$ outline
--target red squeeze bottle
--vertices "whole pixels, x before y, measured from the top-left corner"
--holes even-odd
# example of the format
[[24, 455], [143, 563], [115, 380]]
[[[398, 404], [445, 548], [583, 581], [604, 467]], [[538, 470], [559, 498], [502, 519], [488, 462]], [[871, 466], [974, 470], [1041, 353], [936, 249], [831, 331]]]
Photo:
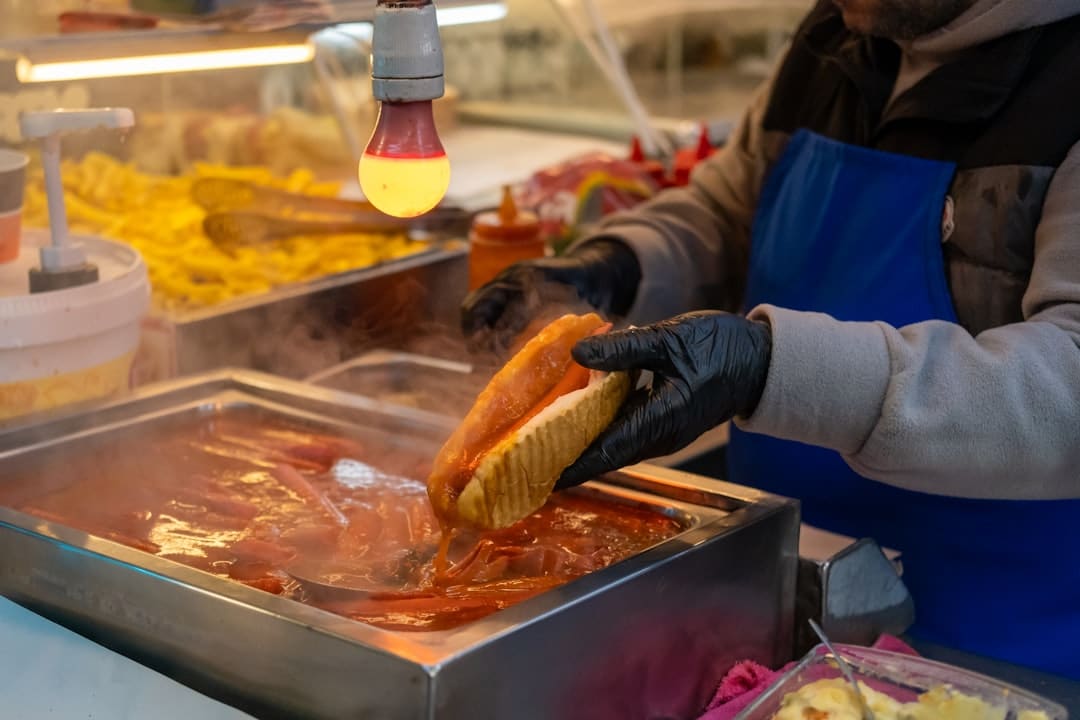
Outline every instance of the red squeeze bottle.
[[515, 262], [545, 256], [545, 244], [538, 217], [533, 213], [519, 210], [514, 202], [510, 186], [503, 188], [502, 202], [498, 210], [478, 214], [474, 220], [470, 234], [469, 289], [475, 289], [493, 279], [499, 272]]

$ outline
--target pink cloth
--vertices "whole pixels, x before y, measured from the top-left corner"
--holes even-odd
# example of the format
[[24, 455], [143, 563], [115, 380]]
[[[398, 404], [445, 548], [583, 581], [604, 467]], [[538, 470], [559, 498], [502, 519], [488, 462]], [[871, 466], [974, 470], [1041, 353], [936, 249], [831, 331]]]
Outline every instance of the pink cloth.
[[[752, 661], [746, 660], [738, 663], [724, 676], [705, 712], [698, 720], [731, 720], [751, 703], [773, 682], [794, 666], [795, 662], [789, 663], [778, 670], [774, 671]], [[888, 635], [883, 635], [871, 646], [877, 649], [906, 654], [914, 656], [918, 654], [915, 650], [898, 638]]]
[[749, 660], [737, 663], [725, 676], [709, 704], [706, 712], [699, 720], [731, 720], [755, 699], [760, 693], [795, 663], [790, 663], [776, 672]]

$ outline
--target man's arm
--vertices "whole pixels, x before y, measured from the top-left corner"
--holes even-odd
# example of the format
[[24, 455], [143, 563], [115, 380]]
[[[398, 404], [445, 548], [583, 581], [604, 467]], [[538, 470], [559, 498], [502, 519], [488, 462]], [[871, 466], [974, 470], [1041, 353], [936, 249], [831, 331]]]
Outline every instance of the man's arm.
[[531, 323], [544, 318], [544, 312], [573, 309], [580, 300], [606, 315], [640, 325], [699, 307], [737, 307], [741, 301], [749, 249], [750, 226], [763, 177], [782, 146], [782, 136], [763, 132], [761, 123], [772, 85], [763, 86], [725, 147], [694, 170], [689, 187], [665, 191], [638, 208], [607, 218], [599, 228], [560, 257], [516, 262], [464, 299], [461, 309], [462, 330], [476, 347], [502, 351]]
[[840, 322], [824, 315], [763, 306], [753, 310], [750, 317], [768, 321], [772, 329], [772, 360], [762, 398], [751, 418], [736, 421], [744, 429], [836, 449], [857, 472], [883, 482], [917, 491], [980, 498], [1013, 498], [1022, 499], [1080, 497], [1080, 148], [1077, 144], [1056, 172], [1048, 191], [1036, 237], [1034, 268], [1022, 305], [1026, 321], [985, 331], [974, 338], [959, 325], [934, 320], [897, 329], [883, 323]]
[[610, 217], [588, 241], [600, 237], [614, 237], [633, 248], [641, 268], [641, 282], [627, 320], [640, 325], [693, 309], [712, 307], [735, 309], [741, 300], [748, 260], [750, 227], [764, 175], [782, 147], [782, 139], [765, 134], [761, 124], [771, 89], [771, 82], [763, 84], [724, 148], [696, 168], [687, 187], [665, 191], [636, 209]]

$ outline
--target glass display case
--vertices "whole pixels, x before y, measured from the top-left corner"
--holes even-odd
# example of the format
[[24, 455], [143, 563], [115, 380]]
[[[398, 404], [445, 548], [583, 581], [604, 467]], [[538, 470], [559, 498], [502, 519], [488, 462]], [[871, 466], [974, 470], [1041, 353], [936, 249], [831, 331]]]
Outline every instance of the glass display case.
[[[301, 232], [239, 247], [227, 246], [207, 230], [209, 209], [195, 190], [209, 178], [306, 196], [359, 198], [356, 165], [378, 112], [370, 90], [370, 47], [375, 0], [50, 0], [0, 0], [0, 146], [19, 148], [31, 156], [22, 222], [28, 227], [44, 227], [48, 218], [37, 145], [21, 140], [20, 113], [54, 108], [127, 107], [135, 111], [135, 127], [124, 132], [89, 130], [63, 137], [63, 178], [71, 230], [114, 239], [135, 247], [146, 262], [153, 295], [134, 377], [136, 383], [228, 365], [251, 367], [301, 378], [373, 347], [398, 347], [413, 326], [456, 325], [455, 307], [467, 284], [465, 228], [435, 236], [421, 232]], [[624, 157], [630, 137], [647, 128], [674, 146], [692, 143], [704, 121], [719, 143], [807, 8], [809, 0], [686, 0], [664, 4], [639, 0], [441, 0], [438, 5], [447, 81], [447, 95], [435, 103], [435, 120], [452, 161], [449, 203], [473, 211], [494, 203], [502, 185], [522, 182], [536, 171], [590, 150]], [[281, 203], [254, 208], [281, 220]]]
[[[364, 137], [375, 120], [366, 75], [374, 0], [264, 2], [233, 0], [2, 0], [0, 10], [5, 22], [0, 30], [0, 143], [18, 142], [15, 119], [22, 109], [116, 105], [132, 106], [142, 120], [125, 154], [150, 171], [176, 173], [202, 159], [237, 163], [264, 162], [285, 173], [306, 162], [323, 173], [352, 175], [345, 158], [356, 151], [346, 134]], [[677, 121], [734, 120], [770, 68], [810, 4], [809, 0], [683, 0], [661, 3], [638, 0], [444, 0], [438, 4], [449, 89], [437, 121], [449, 131], [460, 118], [572, 129], [625, 142], [635, 128], [607, 53], [617, 54], [650, 119], [671, 131]], [[178, 72], [180, 54], [204, 71]]]
[[[211, 14], [181, 14], [182, 7], [153, 10], [145, 2], [111, 8], [98, 4], [34, 5], [19, 25], [29, 33], [0, 42], [0, 145], [19, 149], [31, 156], [22, 214], [24, 228], [46, 227], [49, 215], [38, 142], [22, 139], [18, 119], [25, 112], [59, 108], [124, 107], [133, 109], [136, 123], [130, 130], [87, 130], [62, 136], [62, 174], [68, 223], [73, 233], [109, 238], [135, 247], [146, 264], [153, 296], [132, 378], [136, 384], [225, 365], [252, 367], [292, 375], [306, 374], [349, 356], [370, 341], [390, 342], [408, 324], [435, 319], [436, 298], [464, 287], [466, 219], [434, 235], [423, 228], [391, 224], [368, 228], [363, 206], [328, 207], [323, 201], [355, 192], [357, 161], [377, 114], [368, 72], [373, 1], [307, 9], [297, 3], [208, 8]], [[481, 21], [500, 5], [445, 2], [446, 23]], [[455, 89], [436, 103], [436, 119], [445, 132], [454, 129]], [[239, 217], [258, 219], [275, 232], [268, 238], [234, 231]], [[286, 222], [299, 228], [290, 234], [278, 232]], [[136, 18], [153, 26], [131, 27]]]
[[715, 123], [719, 141], [725, 127], [738, 118], [754, 89], [764, 80], [800, 21], [813, 4], [807, 0], [674, 0], [662, 3], [639, 0], [507, 0], [508, 14], [496, 38], [459, 31], [445, 34], [449, 78], [461, 74], [458, 63], [475, 66], [479, 58], [499, 56], [502, 75], [487, 70], [463, 92], [460, 109], [462, 118], [495, 120], [589, 132], [623, 141], [637, 129], [611, 75], [600, 68], [605, 55], [589, 48], [590, 41], [602, 47], [592, 15], [600, 18], [652, 123], [686, 143], [702, 121]]

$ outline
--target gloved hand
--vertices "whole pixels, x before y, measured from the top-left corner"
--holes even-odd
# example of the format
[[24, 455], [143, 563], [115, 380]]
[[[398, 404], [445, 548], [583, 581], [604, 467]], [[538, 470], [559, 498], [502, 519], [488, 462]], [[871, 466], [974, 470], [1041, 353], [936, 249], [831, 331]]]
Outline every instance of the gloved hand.
[[604, 316], [621, 316], [629, 312], [642, 276], [636, 255], [627, 245], [616, 239], [601, 238], [580, 245], [564, 256], [519, 262], [500, 272], [492, 281], [470, 293], [461, 306], [462, 330], [473, 345], [485, 349], [505, 350], [529, 324], [543, 313], [558, 313], [561, 306], [566, 313], [583, 301]]
[[771, 356], [771, 331], [768, 325], [728, 313], [713, 311], [692, 312], [646, 327], [613, 332], [584, 339], [573, 348], [573, 356], [582, 366], [605, 371], [644, 369], [653, 372], [651, 387], [639, 389], [629, 398], [612, 424], [562, 475], [556, 487], [560, 489], [580, 484], [601, 474], [654, 457], [666, 455], [683, 448], [706, 431], [734, 417], [752, 415], [764, 389]]

